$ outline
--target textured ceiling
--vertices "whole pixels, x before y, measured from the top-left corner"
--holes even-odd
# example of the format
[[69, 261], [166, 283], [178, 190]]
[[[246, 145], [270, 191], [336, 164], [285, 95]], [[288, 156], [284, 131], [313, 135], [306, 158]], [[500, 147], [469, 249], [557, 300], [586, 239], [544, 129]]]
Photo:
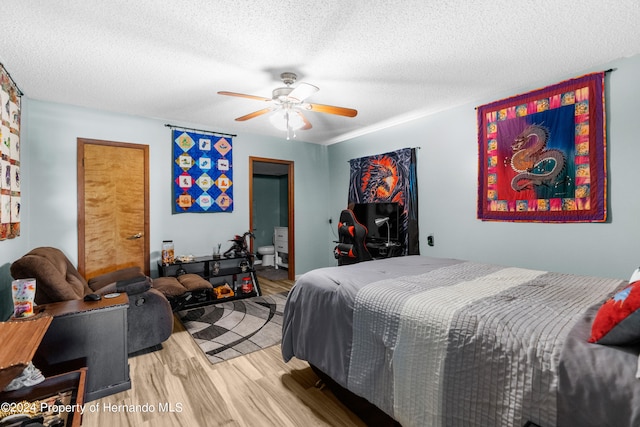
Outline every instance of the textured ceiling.
[[617, 59], [640, 54], [640, 3], [636, 0], [579, 0], [403, 1], [325, 0], [319, 1], [193, 0], [189, 1], [117, 0], [4, 0], [0, 17], [0, 59], [27, 97], [161, 119], [170, 122], [195, 123], [220, 132], [261, 134], [284, 138], [284, 132], [276, 130], [265, 115], [240, 123], [233, 119], [265, 107], [262, 101], [220, 96], [218, 90], [246, 93], [271, 98], [271, 90], [281, 85], [279, 73], [294, 70], [301, 80], [321, 88], [307, 101], [358, 109], [358, 116], [350, 118], [313, 112], [305, 113], [314, 128], [297, 132], [297, 139], [326, 145], [464, 103], [491, 100], [492, 95], [521, 91], [539, 83], [551, 83]]

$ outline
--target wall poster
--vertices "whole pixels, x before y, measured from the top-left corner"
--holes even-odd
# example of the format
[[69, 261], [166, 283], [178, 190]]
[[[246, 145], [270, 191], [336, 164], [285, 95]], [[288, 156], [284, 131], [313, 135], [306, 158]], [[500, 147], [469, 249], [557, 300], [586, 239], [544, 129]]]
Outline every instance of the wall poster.
[[232, 137], [201, 133], [197, 131], [190, 131], [177, 128], [172, 130], [173, 158], [173, 213], [180, 213], [195, 212], [199, 213], [216, 212], [233, 212], [232, 147]]
[[604, 71], [566, 81], [534, 91], [478, 107], [479, 178], [478, 189], [478, 218], [482, 220], [537, 222], [603, 222], [607, 219], [604, 84]]
[[14, 238], [20, 235], [21, 194], [20, 185], [20, 145], [21, 93], [2, 64], [0, 64], [0, 103], [1, 113], [0, 138], [0, 240]]
[[401, 215], [399, 227], [399, 239], [403, 244], [402, 255], [419, 255], [418, 204], [417, 171], [417, 159], [416, 148], [403, 148], [396, 151], [358, 158], [349, 160], [350, 168], [350, 177], [348, 199], [348, 204], [361, 203], [375, 203], [394, 202], [399, 204], [401, 209]]

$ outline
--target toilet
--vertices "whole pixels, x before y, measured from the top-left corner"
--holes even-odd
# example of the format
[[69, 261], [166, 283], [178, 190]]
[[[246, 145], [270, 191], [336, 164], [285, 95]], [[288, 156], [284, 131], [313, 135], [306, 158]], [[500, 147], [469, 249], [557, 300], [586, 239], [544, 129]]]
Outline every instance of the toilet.
[[261, 265], [266, 267], [267, 266], [274, 266], [275, 264], [274, 259], [275, 261], [275, 248], [272, 244], [272, 246], [264, 246], [258, 247], [257, 251], [262, 257], [262, 261]]

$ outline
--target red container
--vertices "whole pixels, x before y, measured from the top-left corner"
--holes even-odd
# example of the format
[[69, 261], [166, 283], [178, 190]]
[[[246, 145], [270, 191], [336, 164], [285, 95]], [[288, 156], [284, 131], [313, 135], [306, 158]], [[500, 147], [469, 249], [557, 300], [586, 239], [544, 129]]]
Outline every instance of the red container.
[[241, 292], [247, 294], [247, 293], [251, 293], [253, 290], [253, 285], [251, 277], [244, 277], [242, 281], [241, 290]]

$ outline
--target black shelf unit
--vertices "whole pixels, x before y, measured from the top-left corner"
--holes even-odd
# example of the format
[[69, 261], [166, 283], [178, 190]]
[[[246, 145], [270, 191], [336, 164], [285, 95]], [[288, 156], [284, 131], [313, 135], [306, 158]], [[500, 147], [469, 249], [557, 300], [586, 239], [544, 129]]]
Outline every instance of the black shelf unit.
[[[169, 277], [174, 277], [184, 273], [197, 274], [210, 282], [214, 288], [227, 284], [234, 290], [234, 297], [217, 298], [214, 291], [209, 289], [193, 294], [191, 300], [181, 308], [190, 308], [262, 295], [251, 255], [238, 255], [236, 256], [215, 258], [211, 256], [200, 256], [188, 261], [181, 261], [177, 260], [173, 263], [165, 265], [158, 261], [158, 271], [160, 276]], [[249, 293], [241, 293], [241, 287], [244, 277], [250, 277], [253, 284], [253, 291]]]

